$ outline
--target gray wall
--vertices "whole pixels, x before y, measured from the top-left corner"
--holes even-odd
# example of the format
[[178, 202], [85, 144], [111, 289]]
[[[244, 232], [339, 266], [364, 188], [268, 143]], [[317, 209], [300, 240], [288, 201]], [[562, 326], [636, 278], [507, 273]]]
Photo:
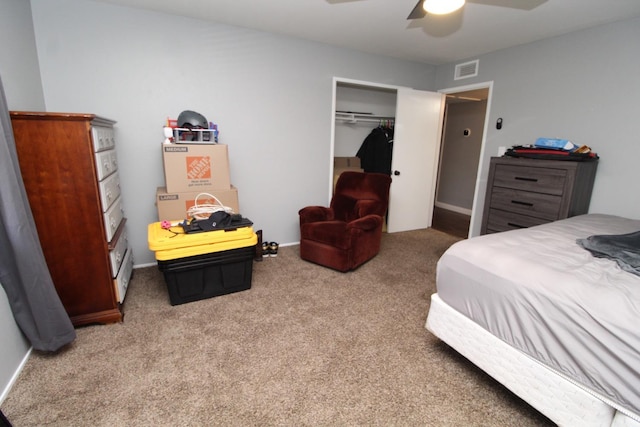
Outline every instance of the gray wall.
[[0, 74], [2, 78], [5, 93], [10, 110], [42, 110], [45, 106], [35, 44], [35, 39], [32, 22], [30, 2], [22, 0], [0, 0]]
[[333, 80], [333, 76], [432, 90], [436, 67], [341, 49], [321, 44], [235, 27], [79, 0], [32, 0], [34, 25], [47, 110], [97, 113], [118, 121], [116, 135], [125, 209], [136, 265], [154, 262], [154, 254], [147, 249], [147, 224], [157, 221], [154, 199], [155, 188], [164, 183], [160, 146], [164, 121], [168, 115], [175, 118], [183, 109], [194, 109], [220, 125], [220, 142], [228, 144], [232, 183], [238, 188], [240, 211], [253, 221], [255, 229], [262, 229], [265, 240], [289, 243], [299, 241], [298, 209], [308, 205], [328, 203]]
[[[639, 177], [636, 151], [638, 144], [637, 128], [638, 104], [637, 96], [640, 92], [640, 81], [636, 70], [640, 69], [639, 43], [640, 35], [640, 19], [632, 19], [496, 52], [479, 57], [479, 75], [471, 79], [453, 81], [454, 64], [437, 67], [436, 87], [442, 89], [489, 81], [494, 81], [487, 139], [480, 172], [480, 198], [483, 203], [490, 156], [496, 156], [499, 146], [533, 143], [537, 137], [555, 137], [566, 138], [577, 144], [586, 144], [599, 154], [600, 160], [589, 212], [609, 213], [640, 219], [640, 193], [634, 189]], [[479, 233], [481, 219], [479, 214], [474, 220], [472, 232]], [[504, 121], [502, 130], [496, 130], [495, 123], [500, 116]]]
[[[44, 108], [44, 99], [40, 80], [31, 15], [30, 2], [20, 0], [0, 0], [0, 69], [0, 74], [9, 109], [18, 110], [39, 110]], [[21, 364], [27, 357], [30, 346], [17, 326], [13, 318], [4, 289], [0, 285], [0, 402], [3, 401], [9, 387]]]

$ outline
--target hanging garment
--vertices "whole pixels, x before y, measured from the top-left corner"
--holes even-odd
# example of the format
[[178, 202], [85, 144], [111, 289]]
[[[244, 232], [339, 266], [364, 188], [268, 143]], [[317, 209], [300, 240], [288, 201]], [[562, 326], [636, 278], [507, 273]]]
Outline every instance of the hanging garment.
[[393, 147], [393, 128], [379, 126], [372, 130], [370, 134], [366, 137], [356, 155], [361, 161], [361, 166], [365, 172], [382, 173], [389, 175], [391, 174], [391, 166]]

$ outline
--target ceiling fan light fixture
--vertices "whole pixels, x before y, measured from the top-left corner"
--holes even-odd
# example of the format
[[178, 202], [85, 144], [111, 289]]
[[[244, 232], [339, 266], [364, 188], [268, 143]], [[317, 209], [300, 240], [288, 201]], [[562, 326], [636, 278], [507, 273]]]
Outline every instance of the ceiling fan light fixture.
[[451, 13], [459, 9], [465, 4], [465, 0], [423, 0], [423, 8], [428, 14], [442, 15], [446, 14]]

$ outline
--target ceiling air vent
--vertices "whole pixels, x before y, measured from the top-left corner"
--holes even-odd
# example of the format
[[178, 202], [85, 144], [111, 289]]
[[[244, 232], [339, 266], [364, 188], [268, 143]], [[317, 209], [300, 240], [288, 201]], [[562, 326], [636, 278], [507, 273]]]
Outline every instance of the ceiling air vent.
[[479, 60], [475, 60], [455, 65], [455, 71], [454, 80], [457, 80], [467, 78], [474, 77], [478, 75], [478, 68]]

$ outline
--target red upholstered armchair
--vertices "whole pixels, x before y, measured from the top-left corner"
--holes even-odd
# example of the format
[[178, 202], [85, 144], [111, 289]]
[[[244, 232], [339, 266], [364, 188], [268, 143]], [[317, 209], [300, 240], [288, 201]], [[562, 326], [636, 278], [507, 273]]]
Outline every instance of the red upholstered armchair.
[[388, 205], [391, 177], [385, 174], [346, 171], [342, 173], [338, 179], [329, 208], [320, 206], [310, 206], [299, 210], [300, 226], [300, 255], [302, 259], [344, 272], [354, 269], [377, 255], [380, 247], [383, 224]]

